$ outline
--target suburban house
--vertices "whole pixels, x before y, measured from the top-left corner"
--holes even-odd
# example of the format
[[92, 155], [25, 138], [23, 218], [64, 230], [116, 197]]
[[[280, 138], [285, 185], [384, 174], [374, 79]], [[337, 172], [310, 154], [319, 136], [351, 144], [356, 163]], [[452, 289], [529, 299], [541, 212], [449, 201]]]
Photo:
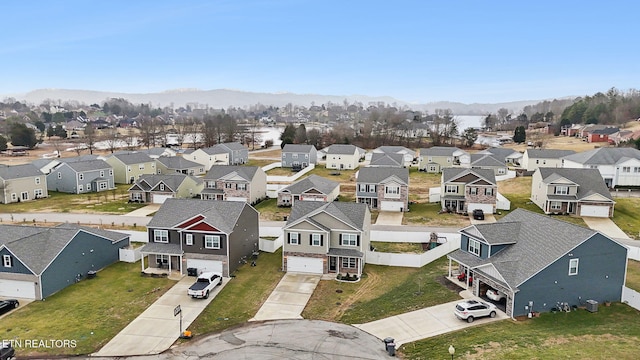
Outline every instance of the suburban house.
[[185, 158], [200, 164], [204, 166], [206, 172], [213, 166], [224, 165], [230, 165], [230, 153], [218, 145], [210, 147], [197, 149], [189, 153], [185, 152], [182, 156]]
[[0, 203], [6, 204], [48, 197], [48, 192], [46, 179], [46, 175], [41, 172], [37, 167], [31, 164], [20, 164], [22, 165], [0, 166], [0, 185], [2, 189], [0, 193]]
[[141, 248], [142, 260], [141, 265], [144, 272], [146, 265], [150, 268], [165, 268], [171, 273], [173, 269], [185, 275], [190, 267], [197, 273], [213, 271], [222, 273], [225, 278], [229, 276], [258, 249], [259, 236], [258, 213], [253, 207], [244, 202], [224, 201], [211, 202], [198, 199], [167, 199], [147, 224], [148, 243]]
[[128, 189], [129, 195], [129, 201], [143, 203], [162, 203], [169, 198], [192, 198], [200, 194], [203, 188], [204, 180], [189, 175], [173, 173], [175, 174], [157, 175], [143, 175]]
[[115, 189], [114, 176], [113, 168], [109, 164], [103, 160], [88, 160], [86, 161], [66, 161], [58, 163], [46, 176], [47, 182], [47, 190], [52, 191], [78, 194], [105, 191]]
[[113, 168], [114, 174], [114, 179], [116, 184], [131, 184], [142, 175], [149, 174], [156, 174], [156, 165], [155, 160], [150, 157], [147, 154], [139, 152], [131, 152], [129, 153], [114, 154], [106, 158], [106, 162]]
[[356, 182], [356, 202], [366, 204], [372, 209], [387, 211], [395, 211], [404, 212], [409, 211], [408, 206], [409, 172], [407, 168], [387, 167], [363, 167], [358, 172]]
[[282, 150], [282, 154], [281, 167], [286, 168], [304, 168], [311, 164], [317, 164], [317, 151], [314, 145], [294, 144], [286, 144]]
[[640, 186], [640, 150], [633, 148], [600, 148], [592, 150], [573, 154], [562, 158], [562, 167], [567, 168], [590, 168], [599, 170], [604, 180], [607, 187], [612, 188], [623, 186]]
[[375, 153], [381, 154], [398, 155], [398, 154], [403, 156], [403, 162], [404, 166], [410, 166], [413, 161], [417, 157], [416, 151], [410, 149], [402, 146], [380, 146], [372, 151], [372, 159]]
[[607, 301], [620, 301], [626, 276], [627, 248], [599, 232], [522, 209], [516, 209], [495, 223], [474, 225], [461, 229], [461, 247], [447, 256], [450, 260], [450, 275], [452, 275], [452, 262], [456, 262], [460, 271], [473, 278], [471, 291], [476, 296], [484, 296], [487, 289], [492, 288], [506, 295], [505, 313], [512, 318], [534, 312], [549, 312], [561, 303], [580, 306], [591, 300], [601, 303]]
[[150, 157], [154, 159], [157, 159], [161, 157], [172, 157], [177, 156], [177, 151], [173, 149], [166, 147], [155, 147], [151, 148], [145, 149], [144, 148], [136, 150], [138, 152], [144, 153], [148, 155]]
[[471, 154], [470, 161], [471, 159], [470, 167], [476, 169], [488, 169], [493, 171], [496, 176], [506, 175], [508, 168], [506, 163], [498, 159], [491, 154]]
[[487, 213], [492, 214], [496, 212], [497, 204], [497, 186], [494, 171], [489, 169], [448, 168], [444, 168], [442, 173], [441, 188], [441, 204], [443, 209], [458, 213], [470, 213], [476, 209], [480, 209]]
[[68, 223], [53, 227], [43, 227], [8, 225], [0, 225], [0, 231], [3, 235], [0, 239], [0, 297], [20, 298], [42, 300], [64, 288], [81, 280], [91, 271], [97, 271], [119, 260], [119, 249], [129, 246], [129, 235], [121, 233], [74, 225]]
[[351, 170], [358, 168], [360, 157], [360, 153], [355, 145], [334, 144], [328, 147], [326, 155], [326, 169]]
[[542, 168], [538, 168], [532, 178], [531, 200], [547, 214], [573, 214], [581, 216], [598, 217], [613, 217], [615, 202], [597, 169]]
[[241, 144], [237, 142], [230, 142], [228, 143], [221, 143], [214, 146], [221, 148], [229, 154], [229, 165], [240, 165], [248, 163], [248, 148]]
[[441, 173], [443, 168], [460, 166], [464, 167], [468, 167], [470, 163], [470, 155], [466, 152], [455, 147], [449, 147], [436, 146], [429, 148], [423, 148], [419, 150], [419, 160], [418, 165], [420, 171], [425, 171], [429, 173]]
[[369, 167], [406, 167], [405, 159], [402, 154], [372, 153], [370, 160]]
[[204, 187], [201, 193], [201, 198], [207, 200], [216, 200], [241, 201], [254, 204], [260, 201], [266, 197], [266, 174], [260, 167], [254, 166], [247, 166], [227, 165], [225, 166], [215, 166], [210, 169], [204, 177]]
[[288, 272], [298, 272], [322, 274], [354, 274], [360, 277], [366, 261], [366, 251], [369, 250], [371, 215], [368, 207], [364, 204], [348, 202], [324, 202], [300, 201], [295, 204], [284, 228], [283, 261], [283, 269]]
[[328, 202], [336, 200], [338, 198], [340, 191], [340, 183], [326, 178], [315, 175], [312, 175], [297, 181], [278, 191], [277, 200], [277, 206], [292, 206], [299, 201], [315, 201]]
[[519, 166], [521, 163], [523, 157], [523, 153], [507, 148], [499, 148], [493, 147], [480, 151], [475, 154], [482, 154], [491, 155], [495, 158], [503, 162], [507, 165]]
[[205, 173], [204, 167], [203, 165], [187, 159], [180, 156], [175, 156], [173, 157], [160, 157], [155, 159], [157, 172], [159, 174], [175, 174], [175, 173], [191, 175], [196, 176], [204, 175]]
[[600, 142], [609, 143], [609, 136], [619, 131], [619, 128], [615, 127], [607, 127], [603, 129], [597, 129], [589, 132], [587, 139], [588, 143]]
[[572, 150], [546, 149], [526, 149], [523, 155], [522, 162], [522, 167], [528, 171], [534, 171], [540, 167], [553, 167], [558, 168], [562, 167], [562, 157], [577, 153]]

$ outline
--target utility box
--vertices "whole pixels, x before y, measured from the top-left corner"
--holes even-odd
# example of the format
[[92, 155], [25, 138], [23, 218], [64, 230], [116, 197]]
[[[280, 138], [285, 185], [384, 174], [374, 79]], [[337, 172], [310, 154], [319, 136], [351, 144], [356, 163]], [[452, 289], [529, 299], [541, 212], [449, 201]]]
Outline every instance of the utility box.
[[587, 300], [586, 303], [586, 310], [593, 313], [598, 311], [598, 302], [594, 300]]

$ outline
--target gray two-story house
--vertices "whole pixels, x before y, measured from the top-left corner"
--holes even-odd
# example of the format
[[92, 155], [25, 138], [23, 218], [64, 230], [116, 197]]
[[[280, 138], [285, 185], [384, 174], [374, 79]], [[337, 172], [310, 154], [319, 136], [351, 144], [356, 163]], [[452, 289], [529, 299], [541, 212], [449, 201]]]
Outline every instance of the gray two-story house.
[[242, 201], [247, 203], [254, 204], [262, 200], [266, 197], [266, 174], [262, 168], [255, 166], [243, 166], [222, 165], [212, 167], [203, 178], [204, 182], [204, 187], [200, 195], [201, 199], [212, 200]]
[[496, 212], [497, 206], [497, 186], [494, 171], [490, 169], [445, 168], [442, 170], [441, 183], [441, 202], [442, 208], [454, 213], [470, 213], [476, 209], [484, 210], [483, 212], [491, 214]]
[[183, 174], [195, 176], [200, 176], [206, 174], [205, 170], [204, 165], [195, 162], [187, 159], [181, 156], [176, 156], [172, 157], [160, 157], [155, 160], [156, 164], [157, 174]]
[[20, 164], [22, 165], [4, 166], [0, 166], [0, 184], [2, 191], [0, 191], [0, 203], [6, 204], [11, 203], [27, 201], [42, 198], [48, 197], [48, 192], [46, 182], [46, 175], [41, 172], [37, 167], [31, 164]]
[[372, 209], [387, 211], [395, 211], [404, 212], [408, 211], [409, 172], [407, 168], [399, 167], [363, 167], [358, 172], [356, 182], [356, 202], [366, 204]]
[[77, 194], [106, 191], [115, 188], [114, 177], [114, 172], [111, 166], [103, 160], [88, 160], [86, 161], [77, 161], [61, 162], [56, 165], [47, 176], [47, 187], [49, 191], [53, 191]]
[[216, 146], [224, 150], [229, 154], [229, 165], [240, 165], [248, 163], [248, 148], [241, 144], [237, 142], [230, 142], [226, 143], [217, 144]]
[[286, 144], [282, 150], [282, 154], [281, 167], [286, 168], [293, 168], [295, 167], [304, 168], [312, 164], [317, 164], [317, 150], [314, 145], [294, 144]]
[[149, 242], [141, 248], [143, 272], [148, 267], [165, 269], [170, 272], [175, 271], [186, 275], [189, 268], [194, 269], [196, 273], [209, 272], [220, 272], [226, 277], [230, 275], [258, 249], [259, 237], [258, 212], [251, 206], [244, 202], [222, 201], [207, 201], [196, 199], [167, 199], [149, 222], [147, 226]]
[[331, 273], [336, 274], [351, 274], [360, 277], [366, 262], [366, 252], [369, 248], [371, 217], [368, 207], [364, 204], [345, 202], [331, 202], [327, 203], [307, 201], [295, 202], [287, 222], [283, 229], [284, 234], [283, 255], [283, 270], [290, 272], [297, 272], [323, 274]]
[[525, 315], [531, 312], [549, 312], [560, 303], [567, 303], [571, 306], [582, 306], [590, 299], [600, 303], [607, 301], [620, 301], [626, 276], [627, 248], [599, 232], [522, 209], [516, 209], [495, 223], [472, 225], [461, 230], [461, 248], [447, 255], [450, 260], [449, 275], [454, 276], [456, 272], [464, 272], [468, 278], [472, 278], [472, 294], [483, 297], [488, 289], [494, 289], [506, 295], [506, 304], [497, 304], [511, 317]]

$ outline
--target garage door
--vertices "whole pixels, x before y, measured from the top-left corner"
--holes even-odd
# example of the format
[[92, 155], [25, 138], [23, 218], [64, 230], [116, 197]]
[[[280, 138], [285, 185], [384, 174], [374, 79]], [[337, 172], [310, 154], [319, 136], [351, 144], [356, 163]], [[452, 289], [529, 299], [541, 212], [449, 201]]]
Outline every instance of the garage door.
[[307, 197], [302, 196], [301, 199], [301, 200], [306, 201], [317, 201], [322, 202], [326, 200], [322, 197], [307, 196]]
[[314, 258], [302, 257], [289, 256], [287, 259], [287, 272], [297, 272], [310, 273], [321, 274], [324, 272], [323, 261], [321, 258]]
[[153, 203], [160, 204], [164, 203], [168, 198], [173, 198], [173, 195], [153, 195]]
[[0, 296], [4, 297], [15, 298], [19, 298], [36, 299], [36, 294], [35, 283], [27, 281], [7, 280], [0, 279]]
[[383, 211], [402, 211], [403, 209], [404, 204], [403, 202], [395, 201], [381, 201], [380, 205], [380, 209]]
[[223, 265], [222, 261], [209, 260], [193, 259], [187, 259], [187, 268], [198, 268], [198, 273], [209, 272], [216, 272], [223, 273]]
[[494, 205], [490, 204], [469, 203], [468, 202], [468, 207], [467, 212], [471, 213], [473, 210], [478, 209], [482, 209], [484, 213], [493, 214], [493, 206]]
[[609, 207], [607, 206], [586, 205], [582, 205], [580, 211], [580, 216], [597, 217], [609, 217]]
[[247, 202], [247, 198], [245, 197], [227, 197], [226, 200], [228, 201], [232, 201]]

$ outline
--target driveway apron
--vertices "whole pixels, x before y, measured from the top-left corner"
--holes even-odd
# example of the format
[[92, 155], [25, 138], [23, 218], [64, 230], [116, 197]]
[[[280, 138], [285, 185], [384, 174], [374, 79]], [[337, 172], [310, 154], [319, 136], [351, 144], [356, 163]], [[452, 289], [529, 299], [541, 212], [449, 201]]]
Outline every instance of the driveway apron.
[[301, 314], [314, 291], [321, 278], [320, 274], [295, 273], [287, 272], [284, 276], [251, 321], [291, 319], [302, 319]]
[[385, 211], [380, 211], [376, 221], [376, 225], [402, 225], [403, 216], [404, 214], [403, 212]]
[[630, 239], [610, 218], [583, 217], [582, 217], [587, 226], [592, 229], [599, 231], [608, 236], [613, 238], [622, 239]]

